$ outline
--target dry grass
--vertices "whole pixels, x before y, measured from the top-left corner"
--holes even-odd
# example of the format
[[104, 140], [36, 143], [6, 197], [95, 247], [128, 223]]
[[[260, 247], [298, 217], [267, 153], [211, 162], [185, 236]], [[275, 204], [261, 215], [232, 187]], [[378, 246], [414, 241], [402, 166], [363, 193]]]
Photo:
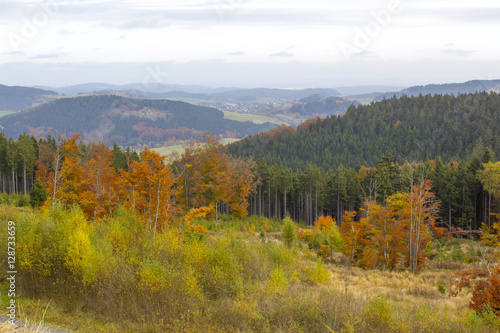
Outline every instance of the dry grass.
[[[348, 293], [362, 299], [369, 299], [379, 295], [383, 296], [399, 306], [414, 306], [420, 304], [428, 304], [442, 311], [457, 311], [459, 312], [468, 311], [468, 307], [470, 296], [466, 294], [461, 294], [455, 298], [448, 297], [449, 278], [453, 273], [448, 270], [436, 269], [427, 269], [416, 275], [406, 271], [398, 271], [365, 270], [355, 267], [348, 269], [344, 267], [330, 266], [329, 267], [333, 273], [332, 287], [341, 292], [345, 292], [347, 288]], [[439, 292], [439, 285], [445, 286], [446, 293]]]
[[19, 318], [16, 318], [16, 322], [20, 325], [15, 325], [10, 323], [10, 321], [3, 322], [0, 326], [0, 333], [50, 333], [53, 331], [51, 329], [43, 326], [44, 318], [49, 305], [50, 301], [44, 309], [41, 309], [40, 302], [35, 306], [32, 303], [31, 309], [27, 312], [31, 314], [28, 317], [22, 306], [18, 302], [17, 311]]

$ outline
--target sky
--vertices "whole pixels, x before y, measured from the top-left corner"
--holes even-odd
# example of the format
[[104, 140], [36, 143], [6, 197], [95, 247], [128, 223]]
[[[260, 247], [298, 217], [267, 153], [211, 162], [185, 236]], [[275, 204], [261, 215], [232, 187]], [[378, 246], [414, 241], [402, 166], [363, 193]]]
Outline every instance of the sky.
[[38, 85], [56, 87], [91, 82], [118, 84], [142, 82], [170, 84], [199, 85], [214, 87], [268, 87], [291, 88], [378, 85], [407, 86], [432, 83], [461, 82], [474, 79], [500, 79], [500, 44], [497, 39], [500, 28], [500, 2], [488, 0], [342, 0], [171, 0], [46, 0], [42, 1], [0, 0], [0, 84], [33, 86]]

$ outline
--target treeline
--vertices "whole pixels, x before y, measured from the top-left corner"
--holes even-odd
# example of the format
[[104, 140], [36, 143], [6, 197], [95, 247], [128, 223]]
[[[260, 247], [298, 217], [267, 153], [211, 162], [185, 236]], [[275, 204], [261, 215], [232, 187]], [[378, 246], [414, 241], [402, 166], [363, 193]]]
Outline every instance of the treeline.
[[[41, 160], [46, 159], [57, 150], [59, 140], [50, 135], [45, 138], [37, 139], [24, 133], [20, 135], [16, 141], [11, 138], [6, 138], [2, 131], [0, 134], [0, 192], [10, 194], [27, 194], [32, 190], [35, 183]], [[124, 150], [115, 144], [110, 150], [113, 155], [113, 166], [117, 169], [127, 169], [127, 161], [139, 161], [139, 155], [128, 147]], [[86, 145], [82, 142], [78, 142], [79, 154], [81, 158], [86, 158], [90, 153], [91, 149], [91, 145]]]
[[167, 162], [166, 158], [151, 150], [142, 151], [140, 155], [128, 148], [124, 150], [116, 145], [110, 148], [101, 143], [86, 144], [79, 140], [80, 135], [76, 134], [69, 138], [60, 137], [37, 140], [24, 134], [16, 141], [0, 136], [0, 159], [3, 183], [2, 190], [8, 193], [30, 193], [30, 202], [33, 207], [62, 205], [66, 207], [79, 206], [90, 220], [102, 219], [122, 205], [151, 225], [155, 230], [176, 217], [189, 213], [185, 219], [198, 216], [214, 215], [221, 212], [239, 217], [247, 216], [248, 197], [258, 182], [255, 164], [251, 159], [233, 159], [226, 153], [223, 145], [213, 136], [205, 135], [202, 142], [192, 142], [181, 156], [172, 157]]
[[366, 202], [374, 202], [383, 205], [387, 198], [399, 192], [410, 193], [414, 184], [420, 184], [427, 179], [431, 179], [431, 188], [440, 204], [438, 211], [438, 226], [447, 228], [478, 229], [483, 222], [490, 224], [496, 219], [492, 213], [498, 213], [498, 203], [496, 198], [500, 198], [500, 163], [493, 163], [489, 150], [485, 150], [481, 158], [475, 157], [469, 162], [456, 162], [444, 163], [440, 158], [422, 163], [408, 163], [398, 165], [392, 156], [382, 157], [373, 168], [362, 167], [357, 169], [341, 166], [324, 171], [310, 163], [305, 170], [294, 171], [290, 168], [282, 168], [276, 163], [267, 164], [263, 159], [257, 161], [260, 182], [255, 193], [251, 194], [249, 213], [257, 215], [283, 218], [288, 212], [294, 220], [312, 224], [319, 216], [328, 215], [333, 217], [341, 224], [344, 211], [357, 211], [364, 206]]
[[414, 96], [430, 94], [433, 95], [437, 94], [444, 95], [446, 94], [453, 95], [473, 93], [491, 90], [500, 84], [500, 80], [472, 80], [462, 83], [433, 84], [421, 86], [413, 86], [398, 92], [391, 92], [383, 94], [374, 99], [375, 101], [379, 101], [385, 98], [392, 98], [393, 96], [400, 97], [404, 95], [409, 96]]
[[[51, 202], [62, 201], [67, 205], [82, 204], [80, 200], [87, 200], [88, 209], [93, 206], [96, 212], [88, 210], [89, 217], [105, 214], [118, 205], [125, 203], [147, 215], [157, 210], [159, 197], [163, 198], [161, 205], [166, 205], [170, 214], [208, 207], [210, 212], [232, 213], [237, 216], [253, 215], [282, 218], [289, 214], [293, 220], [311, 224], [323, 215], [333, 216], [340, 225], [345, 211], [358, 211], [367, 202], [385, 203], [387, 198], [399, 192], [410, 193], [414, 185], [431, 179], [432, 190], [440, 204], [438, 226], [477, 230], [483, 222], [491, 225], [499, 208], [497, 200], [500, 196], [500, 163], [495, 163], [488, 148], [479, 156], [467, 161], [444, 163], [440, 158], [422, 163], [397, 164], [392, 156], [382, 157], [374, 167], [349, 168], [341, 166], [324, 171], [310, 162], [306, 169], [297, 171], [260, 160], [232, 158], [214, 137], [207, 136], [204, 143], [193, 143], [186, 148], [183, 154], [167, 161], [157, 154], [146, 150], [140, 155], [129, 149], [123, 149], [115, 144], [111, 149], [99, 144], [87, 145], [76, 139], [48, 138], [38, 140], [23, 133], [16, 142], [0, 134], [0, 190], [7, 193], [25, 193], [35, 191], [34, 197], [50, 197]], [[38, 179], [38, 189], [33, 187]], [[95, 201], [88, 201], [93, 195]]]
[[275, 161], [278, 165], [296, 170], [305, 170], [310, 162], [324, 170], [342, 165], [358, 169], [362, 166], [374, 166], [381, 156], [394, 155], [397, 163], [402, 164], [408, 161], [424, 161], [440, 157], [447, 163], [453, 160], [463, 161], [488, 146], [493, 156], [500, 156], [500, 129], [497, 125], [500, 121], [500, 95], [496, 93], [476, 93], [465, 95], [452, 96], [430, 95], [386, 100], [368, 105], [351, 106], [343, 116], [334, 116], [321, 120], [307, 121], [296, 130], [284, 126], [265, 133], [261, 133], [232, 144], [228, 150], [235, 156], [251, 157], [255, 159], [263, 159], [268, 163]]

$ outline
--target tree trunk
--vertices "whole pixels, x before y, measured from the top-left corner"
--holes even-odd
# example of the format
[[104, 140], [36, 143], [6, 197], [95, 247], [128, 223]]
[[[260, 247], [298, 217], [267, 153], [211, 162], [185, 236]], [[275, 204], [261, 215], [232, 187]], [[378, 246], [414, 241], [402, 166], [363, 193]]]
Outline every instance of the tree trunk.
[[262, 187], [263, 186], [259, 185], [259, 217], [263, 216], [262, 215]]
[[449, 204], [449, 228], [453, 227], [452, 226], [451, 211], [451, 201]]
[[274, 217], [278, 217], [278, 188], [276, 188], [276, 190], [274, 192]]
[[488, 212], [488, 226], [491, 227], [491, 171], [490, 171], [489, 188], [489, 195]]
[[286, 210], [287, 206], [286, 208], [287, 203], [286, 192], [286, 185], [284, 188], [284, 197], [283, 212], [283, 218], [287, 217], [286, 216]]
[[26, 166], [27, 165], [23, 164], [23, 191], [25, 196], [27, 193], [27, 188], [26, 171]]
[[315, 221], [319, 220], [318, 219], [318, 191], [316, 187], [315, 192]]
[[271, 193], [270, 182], [268, 185], [268, 210], [267, 217], [271, 217]]
[[341, 219], [340, 198], [340, 189], [338, 188], [337, 205], [337, 223], [340, 227], [341, 225]]
[[159, 212], [160, 200], [160, 191], [161, 177], [159, 177], [158, 182], [157, 192], [156, 194], [157, 198], [155, 215], [154, 227], [153, 240], [154, 243], [156, 233], [158, 217]]

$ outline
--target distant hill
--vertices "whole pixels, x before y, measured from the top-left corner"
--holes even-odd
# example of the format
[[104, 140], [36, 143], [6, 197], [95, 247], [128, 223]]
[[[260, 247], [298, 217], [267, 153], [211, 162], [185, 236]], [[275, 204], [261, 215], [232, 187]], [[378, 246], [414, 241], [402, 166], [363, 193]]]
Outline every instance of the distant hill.
[[154, 94], [160, 94], [173, 91], [182, 91], [192, 93], [208, 93], [213, 92], [213, 89], [201, 86], [190, 86], [174, 84], [162, 84], [153, 82], [147, 83], [134, 83], [121, 85], [117, 85], [104, 83], [87, 83], [57, 88], [52, 88], [61, 94], [70, 95], [84, 94], [91, 93], [103, 90], [114, 91], [122, 91], [126, 92], [137, 91], [144, 93], [146, 98], [149, 93]]
[[0, 85], [0, 110], [13, 111], [25, 110], [34, 106], [55, 98], [58, 94], [54, 91], [25, 87]]
[[305, 169], [310, 162], [325, 169], [342, 165], [356, 168], [375, 165], [382, 155], [393, 155], [400, 164], [409, 161], [423, 161], [441, 156], [445, 161], [454, 158], [465, 159], [476, 151], [489, 147], [496, 156], [500, 155], [500, 94], [483, 92], [473, 94], [453, 96], [449, 95], [429, 95], [413, 97], [404, 96], [398, 99], [389, 99], [367, 105], [351, 106], [343, 116], [335, 116], [320, 120], [309, 120], [295, 130], [289, 127], [282, 127], [244, 139], [229, 146], [229, 151], [236, 156], [248, 156], [257, 159], [263, 158], [269, 163], [276, 162], [280, 165], [297, 169]]
[[291, 108], [291, 111], [298, 114], [303, 117], [325, 117], [335, 115], [344, 114], [351, 105], [357, 106], [361, 103], [355, 101], [345, 100], [340, 97], [329, 97], [325, 98], [324, 96], [317, 94], [313, 94], [309, 96], [301, 99], [300, 98], [299, 103], [294, 103]]
[[209, 132], [240, 138], [273, 128], [275, 125], [270, 123], [256, 124], [249, 122], [241, 122], [225, 119], [222, 111], [216, 109], [192, 105], [187, 103], [165, 100], [132, 99], [121, 96], [107, 95], [93, 95], [79, 97], [63, 98], [38, 106], [27, 111], [0, 118], [0, 125], [6, 136], [16, 137], [24, 132], [37, 136], [43, 136], [55, 129], [60, 133], [82, 133], [85, 140], [99, 141], [109, 144], [115, 143], [132, 146], [146, 144], [151, 146], [168, 142], [199, 137], [203, 133]]
[[463, 83], [433, 84], [421, 86], [415, 86], [407, 88], [397, 92], [390, 92], [382, 94], [375, 98], [375, 101], [379, 101], [384, 99], [392, 98], [393, 96], [400, 97], [404, 95], [409, 96], [417, 96], [421, 94], [424, 95], [429, 94], [434, 95], [438, 94], [443, 95], [447, 94], [452, 95], [465, 94], [479, 92], [494, 90], [495, 91], [500, 91], [500, 80], [473, 80]]
[[86, 83], [77, 85], [57, 88], [52, 88], [59, 93], [70, 96], [82, 94], [96, 93], [100, 91], [112, 91], [129, 93], [140, 98], [156, 98], [187, 97], [201, 99], [222, 101], [233, 100], [239, 100], [244, 101], [255, 100], [263, 98], [297, 100], [308, 96], [312, 94], [320, 94], [326, 96], [339, 96], [340, 94], [337, 90], [325, 88], [293, 89], [282, 89], [260, 88], [245, 89], [239, 88], [219, 88], [215, 89], [202, 86], [189, 85], [146, 83], [134, 83], [122, 85], [116, 85], [104, 83]]
[[355, 95], [360, 95], [374, 93], [376, 92], [381, 93], [392, 91], [400, 91], [406, 88], [402, 86], [387, 86], [372, 85], [368, 86], [361, 86], [339, 87], [333, 88], [342, 94], [342, 96]]
[[211, 97], [217, 100], [245, 100], [267, 98], [294, 100], [298, 100], [314, 94], [322, 95], [327, 97], [332, 96], [339, 96], [340, 94], [337, 90], [333, 89], [318, 88], [300, 89], [280, 89], [258, 88], [252, 89], [242, 89], [211, 94], [210, 97]]

